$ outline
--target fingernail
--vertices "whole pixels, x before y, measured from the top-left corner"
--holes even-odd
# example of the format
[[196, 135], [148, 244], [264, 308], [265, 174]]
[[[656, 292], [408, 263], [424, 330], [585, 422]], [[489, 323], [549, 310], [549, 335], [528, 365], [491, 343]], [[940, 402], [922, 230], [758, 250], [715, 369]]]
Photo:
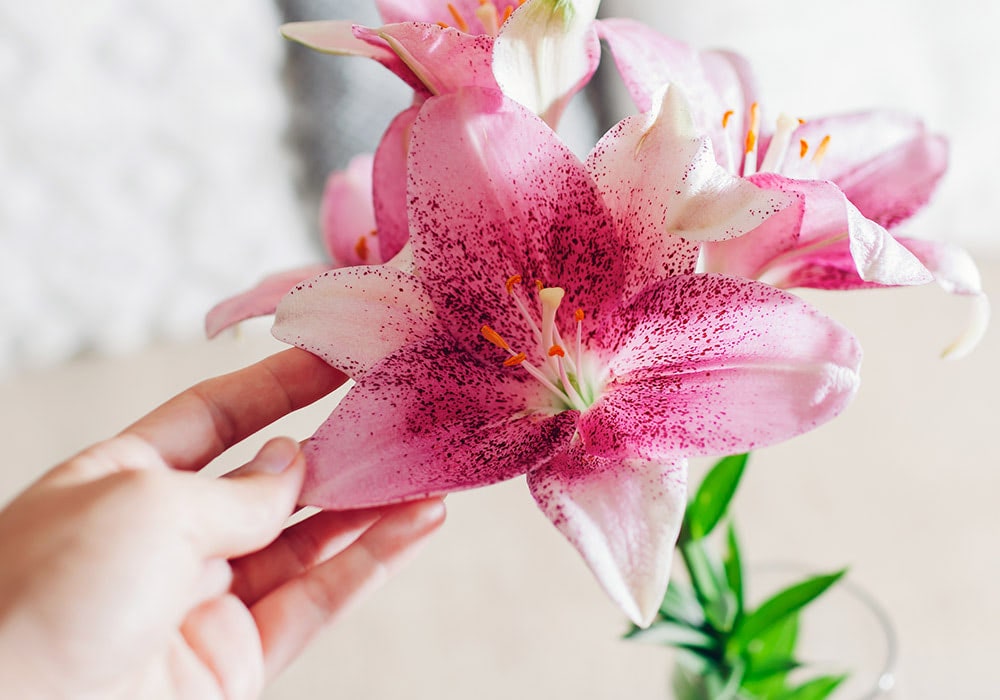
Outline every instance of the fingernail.
[[247, 470], [260, 473], [279, 474], [288, 469], [295, 461], [299, 452], [299, 446], [295, 441], [288, 438], [275, 438], [266, 443], [257, 455], [247, 466]]

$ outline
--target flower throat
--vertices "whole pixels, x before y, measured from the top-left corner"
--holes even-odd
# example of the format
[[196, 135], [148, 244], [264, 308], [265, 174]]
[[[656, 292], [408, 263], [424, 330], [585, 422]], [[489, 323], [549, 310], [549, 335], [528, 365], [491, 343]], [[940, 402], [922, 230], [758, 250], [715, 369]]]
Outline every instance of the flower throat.
[[525, 301], [521, 275], [513, 275], [506, 282], [507, 292], [535, 335], [540, 356], [545, 358], [540, 366], [529, 362], [527, 352], [513, 349], [500, 334], [488, 325], [483, 325], [480, 331], [482, 336], [492, 344], [508, 353], [508, 357], [502, 364], [509, 368], [520, 367], [547, 388], [559, 401], [563, 409], [586, 410], [595, 400], [599, 393], [593, 385], [582, 380], [584, 364], [582, 326], [586, 315], [580, 307], [574, 313], [576, 329], [572, 344], [567, 344], [556, 325], [557, 312], [566, 293], [561, 287], [547, 287], [539, 280], [535, 280], [534, 287], [537, 291], [537, 301], [541, 309], [541, 328], [535, 321]]

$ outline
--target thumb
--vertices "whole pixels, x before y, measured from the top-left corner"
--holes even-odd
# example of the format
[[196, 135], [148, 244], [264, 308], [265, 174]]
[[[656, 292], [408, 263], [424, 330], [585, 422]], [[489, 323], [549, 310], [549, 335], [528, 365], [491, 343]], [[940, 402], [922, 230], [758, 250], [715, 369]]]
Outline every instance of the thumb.
[[289, 438], [277, 438], [266, 443], [253, 460], [226, 477], [202, 481], [189, 511], [193, 513], [194, 537], [196, 545], [203, 556], [232, 558], [262, 549], [279, 535], [287, 518], [295, 509], [304, 476], [304, 458], [297, 443]]

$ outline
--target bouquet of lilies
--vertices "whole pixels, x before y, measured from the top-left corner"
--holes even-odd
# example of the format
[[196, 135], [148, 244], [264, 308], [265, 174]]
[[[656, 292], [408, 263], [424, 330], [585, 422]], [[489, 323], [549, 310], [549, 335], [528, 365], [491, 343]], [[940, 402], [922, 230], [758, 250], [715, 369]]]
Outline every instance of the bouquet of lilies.
[[[341, 20], [286, 24], [284, 36], [320, 51], [373, 58], [413, 88], [413, 104], [394, 118], [373, 156], [360, 156], [328, 182], [321, 218], [330, 262], [277, 275], [214, 308], [206, 320], [210, 336], [248, 317], [275, 313], [274, 335], [324, 359], [354, 379], [353, 387], [305, 447], [309, 465], [304, 501], [326, 509], [360, 508], [477, 487], [523, 475], [538, 506], [579, 552], [609, 596], [639, 628], [668, 620], [671, 556], [685, 521], [687, 464], [692, 457], [739, 454], [801, 434], [838, 415], [858, 389], [861, 348], [850, 332], [792, 293], [795, 287], [845, 290], [936, 282], [947, 291], [973, 297], [974, 321], [945, 352], [957, 357], [975, 345], [988, 313], [976, 268], [966, 253], [950, 244], [892, 236], [891, 229], [927, 203], [946, 167], [947, 143], [910, 115], [876, 112], [804, 120], [765, 112], [749, 64], [733, 52], [697, 50], [629, 19], [596, 19], [599, 0], [375, 0], [385, 25], [373, 29]], [[592, 78], [604, 40], [637, 110], [606, 133], [581, 161], [555, 131], [567, 103]], [[717, 523], [732, 492], [711, 508]], [[732, 632], [742, 618], [724, 619]]]

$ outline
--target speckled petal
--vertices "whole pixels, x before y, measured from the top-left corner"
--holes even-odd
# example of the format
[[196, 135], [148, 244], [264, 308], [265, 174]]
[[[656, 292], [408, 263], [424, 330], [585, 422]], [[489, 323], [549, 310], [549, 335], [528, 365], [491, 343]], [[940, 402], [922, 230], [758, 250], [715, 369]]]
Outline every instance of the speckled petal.
[[633, 459], [623, 460], [605, 459], [589, 455], [578, 445], [558, 454], [550, 463], [528, 474], [528, 484], [540, 508], [576, 548], [610, 597], [634, 623], [645, 628], [654, 618], [667, 588], [674, 545], [679, 534], [686, 502], [686, 461], [682, 459], [654, 462]]
[[[776, 189], [799, 197], [802, 210], [801, 223], [797, 231], [782, 226], [782, 219], [766, 223], [743, 238], [710, 245], [733, 246], [759, 259], [765, 250], [768, 257], [751, 276], [774, 283], [786, 277], [788, 269], [796, 267], [800, 258], [814, 256], [824, 248], [846, 238], [859, 276], [864, 281], [887, 285], [906, 285], [923, 284], [932, 280], [932, 276], [919, 260], [878, 224], [865, 218], [847, 199], [835, 184], [825, 181], [795, 180], [772, 174], [761, 174], [750, 178], [754, 183], [767, 189]], [[727, 255], [737, 257], [731, 250]], [[791, 234], [798, 234], [793, 242]]]
[[223, 331], [239, 322], [252, 318], [273, 314], [281, 298], [300, 282], [331, 269], [331, 265], [321, 264], [296, 269], [268, 276], [253, 288], [220, 302], [209, 311], [205, 319], [205, 331], [208, 338], [213, 338]]
[[376, 151], [373, 168], [373, 182], [374, 214], [378, 236], [379, 251], [382, 260], [389, 260], [401, 250], [408, 238], [406, 185], [407, 181], [406, 168], [411, 129], [423, 102], [419, 102], [396, 116], [390, 124], [382, 138]]
[[[749, 106], [756, 101], [757, 88], [748, 63], [739, 55], [729, 52], [700, 52], [685, 43], [669, 38], [636, 21], [616, 18], [597, 22], [598, 35], [607, 42], [619, 71], [633, 100], [642, 112], [648, 111], [665, 84], [680, 86], [691, 102], [696, 128], [711, 137], [718, 162], [734, 173], [742, 163], [743, 149], [742, 142], [749, 126]], [[724, 127], [723, 118], [727, 111], [732, 112]]]
[[659, 460], [665, 457], [739, 453], [783, 440], [813, 428], [838, 414], [852, 397], [858, 385], [860, 347], [850, 332], [794, 296], [760, 283], [716, 274], [673, 277], [636, 297], [604, 327], [598, 342], [609, 359], [610, 381], [598, 403], [581, 416], [580, 432], [590, 452], [608, 457], [640, 457]]
[[373, 157], [369, 154], [354, 156], [345, 170], [333, 172], [327, 179], [320, 208], [320, 223], [325, 245], [332, 259], [341, 265], [377, 264], [383, 261], [378, 246], [372, 198], [372, 179]]
[[530, 471], [549, 461], [553, 453], [567, 446], [575, 430], [576, 413], [571, 411], [555, 415], [542, 415], [523, 410], [539, 404], [541, 387], [523, 374], [511, 373], [499, 365], [486, 366], [464, 353], [446, 337], [432, 337], [408, 346], [376, 366], [354, 387], [305, 447], [308, 469], [301, 502], [326, 508], [343, 509], [377, 505], [492, 484]]
[[272, 332], [276, 338], [311, 352], [357, 380], [372, 366], [404, 346], [433, 334], [437, 327], [433, 309], [422, 284], [415, 278], [388, 265], [380, 266], [361, 266], [332, 271], [298, 285], [282, 301], [278, 307]]
[[599, 318], [616, 307], [622, 293], [625, 274], [617, 232], [601, 196], [583, 165], [543, 121], [497, 91], [470, 89], [428, 100], [414, 125], [409, 164], [410, 232], [416, 269], [433, 297], [440, 316], [455, 338], [474, 342], [474, 347], [488, 348], [478, 337], [480, 326], [489, 323], [519, 350], [535, 344], [534, 335], [506, 292], [505, 283], [509, 276], [521, 274], [525, 283], [518, 291], [534, 295], [532, 280], [566, 289], [566, 301], [560, 309], [562, 327], [574, 327], [573, 311], [581, 306], [590, 318]]
[[431, 94], [440, 94], [453, 91], [464, 86], [478, 86], [498, 89], [491, 67], [493, 37], [486, 34], [470, 34], [433, 24], [405, 22], [386, 25], [377, 30], [378, 34], [418, 78]]
[[349, 21], [330, 20], [326, 21], [295, 22], [284, 24], [281, 28], [282, 34], [288, 39], [320, 52], [329, 54], [365, 57], [375, 60], [397, 75], [415, 89], [422, 89], [420, 82], [412, 72], [389, 47], [386, 42], [378, 38], [373, 31]]
[[493, 56], [493, 69], [498, 83], [506, 94], [537, 114], [555, 129], [569, 99], [584, 87], [596, 70], [600, 59], [600, 43], [593, 26], [600, 0], [531, 0], [504, 25], [496, 40]]
[[605, 135], [588, 158], [587, 164], [614, 216], [630, 251], [630, 292], [641, 288], [654, 279], [673, 274], [686, 274], [694, 271], [700, 246], [691, 242], [730, 239], [754, 229], [770, 216], [793, 203], [795, 199], [779, 192], [762, 190], [742, 178], [732, 175], [716, 162], [711, 143], [707, 137], [699, 137], [692, 122], [687, 100], [678, 86], [663, 92], [650, 114], [627, 118]]

